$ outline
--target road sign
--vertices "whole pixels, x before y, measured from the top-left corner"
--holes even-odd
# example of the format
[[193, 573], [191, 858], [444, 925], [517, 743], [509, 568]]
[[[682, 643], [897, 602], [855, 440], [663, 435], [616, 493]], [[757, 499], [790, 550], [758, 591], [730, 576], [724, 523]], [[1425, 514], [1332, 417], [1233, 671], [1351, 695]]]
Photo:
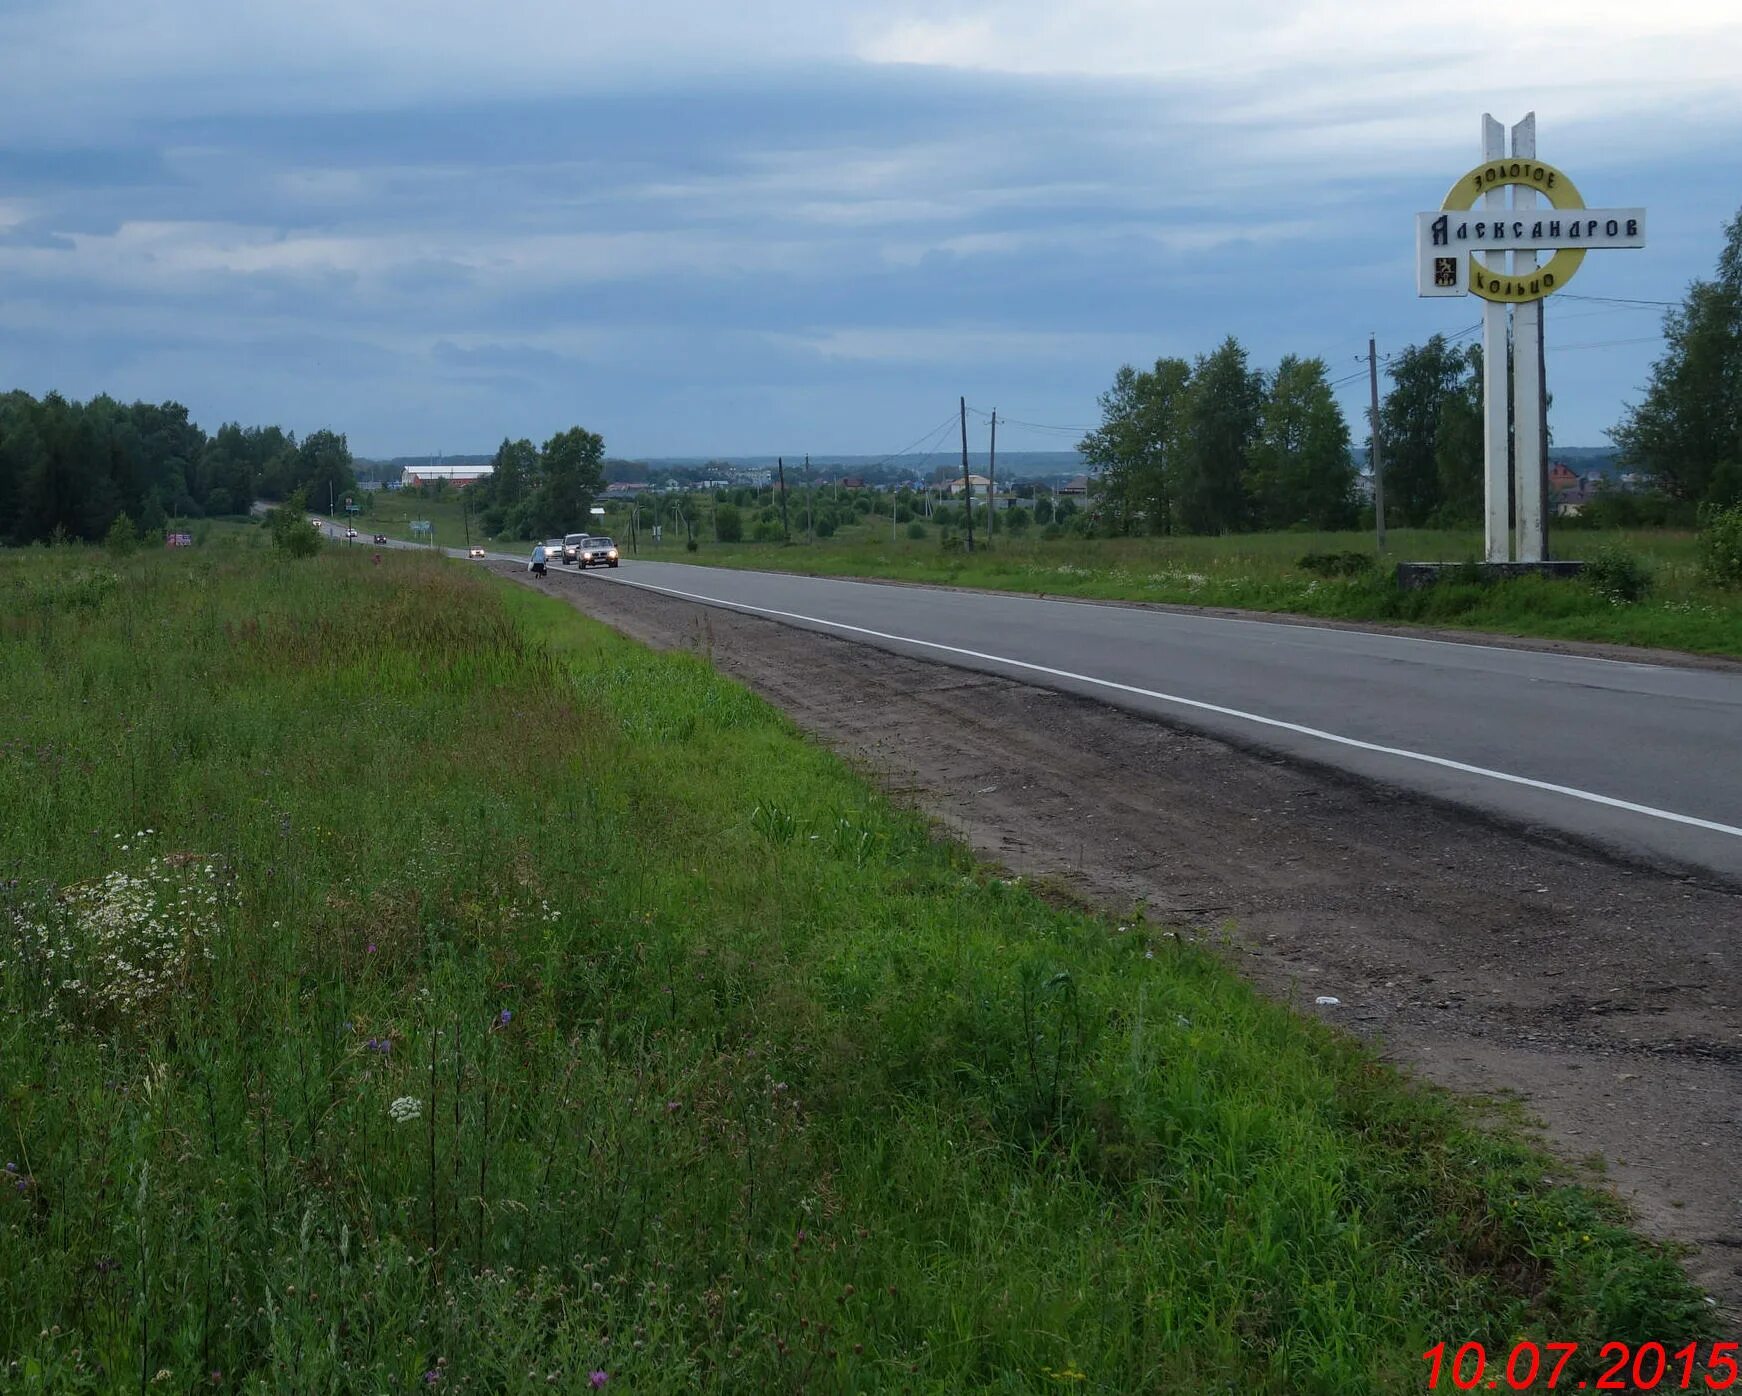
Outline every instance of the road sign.
[[605, 508], [601, 506], [592, 506], [589, 510], [590, 515], [597, 516], [603, 516], [606, 512]]
[[433, 533], [432, 522], [425, 520], [412, 520], [410, 524], [410, 530], [415, 535], [429, 535]]
[[[1489, 563], [1541, 563], [1547, 557], [1546, 396], [1542, 376], [1542, 300], [1565, 287], [1592, 249], [1637, 249], [1646, 246], [1646, 211], [1636, 207], [1590, 208], [1566, 173], [1537, 158], [1535, 115], [1531, 113], [1513, 127], [1508, 155], [1505, 128], [1490, 115], [1483, 118], [1482, 163], [1460, 176], [1438, 208], [1416, 216], [1418, 294], [1425, 297], [1473, 295], [1482, 299], [1484, 432], [1485, 558]], [[1552, 254], [1539, 266], [1538, 253]]]

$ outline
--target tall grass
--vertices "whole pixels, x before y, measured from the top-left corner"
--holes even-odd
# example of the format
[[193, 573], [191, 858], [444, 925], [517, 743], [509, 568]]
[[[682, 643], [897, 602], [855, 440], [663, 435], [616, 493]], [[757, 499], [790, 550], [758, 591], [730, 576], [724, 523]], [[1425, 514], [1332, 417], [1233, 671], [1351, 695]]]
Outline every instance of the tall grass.
[[68, 549], [0, 559], [0, 1154], [0, 1358], [8, 1391], [577, 1391], [1035, 1391], [1359, 1392], [1420, 1389], [1419, 1352], [1442, 1339], [1663, 1339], [1699, 1331], [1705, 1310], [1673, 1261], [1626, 1230], [1614, 1205], [1563, 1180], [1519, 1139], [1478, 1128], [1462, 1106], [1406, 1088], [1354, 1044], [1257, 998], [1217, 961], [1174, 935], [1063, 911], [980, 869], [698, 659], [640, 650], [554, 603], [427, 557], [329, 553], [299, 564], [242, 541], [122, 563]]

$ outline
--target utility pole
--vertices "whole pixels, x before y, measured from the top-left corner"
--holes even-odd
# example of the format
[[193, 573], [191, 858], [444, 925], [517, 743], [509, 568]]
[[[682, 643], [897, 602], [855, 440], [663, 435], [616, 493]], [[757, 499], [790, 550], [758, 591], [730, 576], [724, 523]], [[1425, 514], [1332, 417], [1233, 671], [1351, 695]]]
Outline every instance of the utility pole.
[[965, 396], [959, 399], [960, 409], [960, 424], [962, 455], [962, 473], [965, 493], [967, 528], [967, 541], [966, 548], [969, 553], [974, 552], [973, 523], [973, 499], [971, 477], [969, 471], [969, 459], [967, 438]]
[[1369, 346], [1371, 434], [1370, 465], [1372, 470], [1377, 549], [1382, 555], [1386, 548], [1386, 530], [1383, 485], [1383, 472], [1379, 394], [1375, 337], [1370, 335]]
[[788, 519], [787, 494], [784, 479], [784, 464], [783, 457], [777, 457], [777, 467], [779, 474], [779, 485], [784, 542], [790, 544], [790, 531]]
[[1540, 559], [1547, 561], [1551, 558], [1549, 543], [1549, 523], [1553, 510], [1548, 480], [1549, 462], [1548, 397], [1546, 386], [1545, 341], [1544, 326], [1546, 301], [1537, 303], [1537, 331], [1535, 335], [1538, 366], [1537, 374], [1540, 456], [1538, 463], [1540, 478], [1538, 497], [1543, 505], [1540, 514], [1540, 535], [1537, 541]]
[[812, 482], [810, 458], [807, 452], [805, 456], [804, 472], [807, 490], [806, 509], [807, 544], [814, 544], [814, 486]]
[[988, 534], [996, 533], [996, 524], [997, 498], [995, 478], [996, 437], [997, 418], [995, 407], [990, 415], [990, 439], [988, 481], [989, 507]]
[[899, 491], [892, 487], [891, 492], [891, 543], [895, 543], [897, 539], [896, 531], [897, 521], [896, 517]]

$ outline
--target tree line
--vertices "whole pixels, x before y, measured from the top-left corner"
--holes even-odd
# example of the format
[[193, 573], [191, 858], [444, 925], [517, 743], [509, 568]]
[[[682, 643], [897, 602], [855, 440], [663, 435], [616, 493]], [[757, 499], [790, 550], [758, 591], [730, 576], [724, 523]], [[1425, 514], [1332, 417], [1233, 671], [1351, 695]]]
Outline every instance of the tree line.
[[103, 394], [81, 403], [51, 392], [39, 400], [20, 390], [0, 396], [0, 540], [19, 545], [60, 538], [94, 541], [104, 538], [120, 518], [147, 534], [160, 532], [173, 520], [248, 513], [255, 500], [285, 500], [301, 490], [317, 508], [355, 488], [351, 454], [344, 435], [321, 429], [301, 439], [277, 426], [247, 427], [227, 422], [210, 436], [190, 420], [188, 408], [177, 402], [124, 404]]
[[[1285, 357], [1273, 373], [1255, 371], [1233, 337], [1194, 361], [1166, 357], [1145, 371], [1123, 366], [1100, 401], [1102, 421], [1077, 447], [1098, 479], [1099, 526], [1116, 532], [1219, 533], [1255, 529], [1351, 527], [1367, 507], [1347, 427], [1321, 359]], [[1729, 223], [1714, 278], [1695, 282], [1665, 318], [1665, 347], [1641, 399], [1610, 432], [1621, 465], [1641, 472], [1657, 497], [1687, 509], [1742, 504], [1742, 216]], [[1462, 526], [1480, 521], [1483, 505], [1482, 351], [1437, 335], [1390, 357], [1380, 411], [1387, 522], [1401, 526]]]
[[1195, 360], [1163, 357], [1148, 370], [1124, 365], [1100, 400], [1102, 422], [1077, 447], [1097, 479], [1102, 526], [1120, 533], [1216, 533], [1300, 525], [1326, 529], [1352, 527], [1360, 507], [1347, 423], [1333, 396], [1323, 359], [1286, 356], [1273, 374], [1251, 368], [1246, 349], [1231, 336], [1218, 349]]

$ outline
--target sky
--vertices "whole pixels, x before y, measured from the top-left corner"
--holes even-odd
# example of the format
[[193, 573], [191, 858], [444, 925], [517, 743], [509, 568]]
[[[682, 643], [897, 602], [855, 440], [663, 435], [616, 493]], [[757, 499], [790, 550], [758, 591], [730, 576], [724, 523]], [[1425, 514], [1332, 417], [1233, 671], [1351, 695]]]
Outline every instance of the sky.
[[1360, 440], [1368, 334], [1385, 353], [1478, 323], [1480, 303], [1415, 297], [1412, 222], [1478, 161], [1480, 117], [1537, 114], [1540, 156], [1568, 172], [1591, 204], [1648, 208], [1648, 249], [1596, 253], [1545, 312], [1554, 440], [1599, 446], [1660, 353], [1661, 306], [1710, 273], [1742, 190], [1742, 7], [1729, 0], [1535, 0], [1521, 12], [1379, 0], [1222, 0], [1211, 6], [1128, 0], [930, 0], [926, 4], [764, 0], [294, 0], [0, 0], [0, 389], [182, 401], [208, 430], [227, 420], [344, 431], [359, 456], [472, 452], [582, 424], [619, 456], [875, 453], [945, 438], [959, 399], [1001, 416], [1000, 449], [1069, 449], [1120, 365], [1204, 353], [1234, 334], [1263, 369], [1288, 353], [1323, 356]]

